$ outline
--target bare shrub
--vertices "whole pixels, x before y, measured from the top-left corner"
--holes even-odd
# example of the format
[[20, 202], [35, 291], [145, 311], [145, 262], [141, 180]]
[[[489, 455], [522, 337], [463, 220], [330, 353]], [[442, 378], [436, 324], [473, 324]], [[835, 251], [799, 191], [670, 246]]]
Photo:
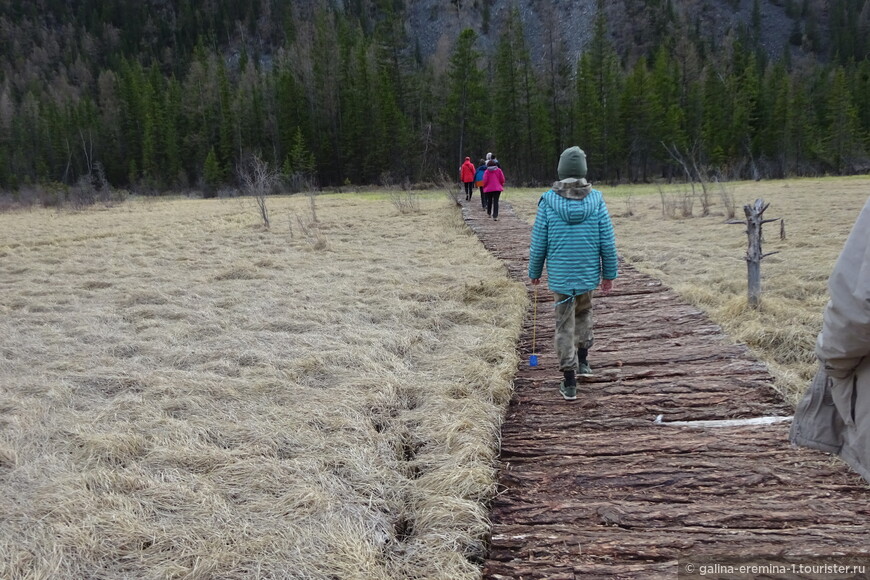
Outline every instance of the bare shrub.
[[444, 171], [440, 171], [436, 181], [438, 186], [442, 189], [449, 200], [456, 206], [461, 206], [460, 198], [464, 195], [463, 193], [457, 185], [455, 180], [449, 177]]
[[252, 155], [238, 167], [237, 172], [244, 193], [254, 198], [257, 206], [259, 215], [265, 227], [270, 229], [270, 217], [266, 197], [272, 192], [279, 180], [279, 175], [277, 171], [270, 168], [267, 162], [263, 161], [256, 155]]
[[11, 194], [0, 193], [0, 213], [10, 211], [19, 206], [18, 202], [15, 200]]
[[701, 216], [704, 217], [710, 215], [711, 197], [706, 184], [703, 184], [700, 194], [698, 194], [698, 199], [701, 205]]
[[290, 193], [297, 193], [305, 191], [311, 191], [317, 188], [315, 179], [311, 174], [304, 172], [295, 172], [284, 177], [284, 182], [287, 188]]
[[329, 246], [329, 241], [322, 229], [317, 213], [316, 203], [314, 194], [310, 192], [308, 211], [306, 215], [302, 215], [291, 213], [290, 223], [289, 226], [291, 239], [295, 238], [293, 225], [295, 220], [295, 222], [303, 239], [315, 250], [326, 250]]
[[669, 219], [675, 219], [677, 216], [677, 209], [678, 201], [674, 194], [670, 193], [666, 193], [663, 187], [659, 185], [658, 190], [662, 204], [662, 216]]
[[[681, 209], [683, 217], [692, 217], [692, 208], [694, 204], [694, 198], [697, 197], [701, 205], [701, 216], [709, 216], [711, 201], [707, 186], [708, 178], [708, 171], [699, 161], [699, 146], [696, 142], [692, 147], [681, 149], [676, 144], [670, 145], [662, 143], [668, 153], [682, 168], [687, 182], [691, 188], [691, 194], [686, 194], [682, 196]], [[700, 188], [700, 193], [696, 192], [696, 183]]]
[[625, 205], [625, 209], [621, 215], [621, 217], [630, 217], [635, 215], [635, 210], [632, 196], [630, 193], [624, 200]]
[[666, 192], [661, 185], [658, 189], [662, 204], [662, 215], [667, 219], [686, 218], [693, 217], [695, 198], [695, 191], [684, 187], [681, 191], [671, 192]]
[[90, 175], [84, 175], [71, 187], [67, 190], [67, 199], [69, 206], [73, 209], [78, 210], [95, 203], [96, 199], [96, 192], [90, 177]]
[[381, 173], [379, 177], [379, 182], [384, 188], [391, 189], [395, 186], [395, 181], [391, 172], [388, 170]]
[[89, 166], [89, 171], [81, 176], [75, 184], [68, 188], [61, 186], [63, 190], [62, 195], [58, 195], [57, 184], [46, 185], [46, 190], [43, 200], [43, 205], [47, 206], [62, 205], [65, 201], [73, 209], [77, 210], [98, 203], [108, 204], [124, 201], [127, 196], [126, 190], [115, 190], [108, 181], [102, 163], [94, 160]]
[[34, 205], [42, 204], [43, 196], [41, 192], [33, 187], [27, 186], [11, 192], [3, 192], [0, 196], [0, 211], [10, 211], [18, 209], [32, 209]]
[[309, 201], [309, 207], [311, 215], [312, 221], [315, 223], [319, 223], [319, 220], [317, 214], [316, 201], [316, 197], [313, 191], [308, 193]]
[[[680, 201], [680, 206], [681, 216], [685, 218], [693, 217], [693, 210], [695, 198], [694, 192], [684, 191], [681, 196]], [[707, 216], [707, 213], [702, 214]]]
[[723, 183], [717, 180], [718, 192], [725, 216], [728, 219], [734, 219], [736, 215], [736, 201], [731, 187], [728, 187]]
[[234, 198], [239, 196], [239, 190], [232, 187], [224, 186], [217, 189], [216, 196], [220, 199], [225, 199]]
[[390, 203], [402, 214], [416, 213], [420, 211], [419, 196], [415, 190], [406, 190], [404, 191], [391, 191], [389, 194]]

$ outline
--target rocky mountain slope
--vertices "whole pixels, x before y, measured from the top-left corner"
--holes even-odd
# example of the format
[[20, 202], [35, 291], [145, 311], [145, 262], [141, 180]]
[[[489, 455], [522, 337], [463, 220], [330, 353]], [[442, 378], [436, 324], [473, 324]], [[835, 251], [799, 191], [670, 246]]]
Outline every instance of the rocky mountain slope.
[[[712, 47], [742, 27], [750, 29], [756, 17], [760, 43], [769, 57], [776, 59], [782, 55], [791, 38], [791, 49], [799, 52], [801, 43], [795, 43], [792, 37], [794, 30], [803, 31], [808, 18], [816, 18], [824, 25], [826, 2], [807, 2], [805, 11], [796, 2], [779, 0], [674, 0], [670, 1], [608, 0], [604, 3], [610, 37], [618, 51], [629, 62], [655, 42], [661, 26], [685, 26], [688, 32], [710, 40]], [[540, 60], [546, 52], [545, 48], [552, 35], [561, 42], [570, 62], [575, 62], [579, 54], [589, 45], [597, 12], [597, 0], [412, 0], [404, 3], [405, 23], [409, 37], [416, 40], [419, 53], [425, 58], [432, 58], [437, 63], [443, 63], [460, 31], [465, 28], [472, 28], [480, 35], [478, 49], [487, 54], [493, 54], [498, 37], [497, 33], [513, 7], [518, 9], [533, 59]], [[669, 14], [684, 24], [667, 24]]]

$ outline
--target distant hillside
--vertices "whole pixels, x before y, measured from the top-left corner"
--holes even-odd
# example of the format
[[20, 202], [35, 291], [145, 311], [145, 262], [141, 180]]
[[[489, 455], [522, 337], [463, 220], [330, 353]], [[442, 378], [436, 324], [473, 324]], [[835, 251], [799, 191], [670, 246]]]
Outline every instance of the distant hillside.
[[[652, 53], [666, 35], [682, 33], [702, 39], [712, 50], [728, 39], [744, 32], [757, 34], [759, 42], [768, 58], [776, 61], [788, 50], [796, 58], [830, 59], [839, 42], [831, 33], [848, 36], [854, 32], [833, 30], [832, 26], [853, 27], [855, 33], [869, 34], [870, 6], [863, 0], [834, 1], [830, 0], [608, 0], [603, 2], [609, 27], [609, 35], [618, 53], [630, 64], [638, 57]], [[570, 60], [574, 63], [592, 39], [592, 25], [598, 9], [596, 0], [303, 0], [299, 3], [299, 15], [310, 17], [319, 9], [334, 9], [364, 16], [368, 22], [377, 22], [390, 12], [401, 14], [410, 43], [407, 49], [416, 51], [423, 59], [444, 66], [461, 30], [471, 28], [480, 35], [479, 47], [486, 54], [494, 54], [499, 34], [511, 9], [515, 7], [519, 10], [534, 61], [543, 59], [550, 41], [561, 43]], [[837, 10], [844, 14], [838, 22], [830, 16]]]
[[238, 170], [253, 156], [261, 156], [296, 188], [339, 184], [406, 183], [451, 178], [458, 160], [496, 149], [515, 183], [544, 183], [552, 177], [552, 161], [565, 145], [579, 143], [590, 150], [589, 170], [594, 179], [639, 180], [686, 178], [687, 156], [696, 173], [718, 178], [864, 172], [870, 165], [870, 0], [247, 0], [76, 0], [0, 0], [0, 190], [52, 182], [62, 185], [106, 183], [155, 191], [196, 186], [214, 195], [220, 187], [238, 185]]
[[[423, 56], [444, 63], [461, 29], [470, 27], [481, 35], [480, 45], [486, 53], [494, 53], [498, 33], [510, 9], [515, 6], [519, 8], [534, 60], [542, 60], [551, 34], [562, 43], [571, 61], [575, 62], [591, 41], [597, 0], [417, 0], [406, 2], [406, 23], [410, 38], [415, 39]], [[686, 22], [690, 29], [685, 32], [705, 39], [712, 48], [729, 36], [752, 28], [754, 0], [686, 0], [671, 2], [628, 0], [607, 1], [605, 7], [610, 37], [620, 55], [630, 62], [653, 49], [663, 37], [663, 30]], [[797, 3], [765, 0], [758, 2], [761, 43], [768, 57], [775, 59], [782, 57], [787, 46], [793, 51], [804, 52], [803, 41], [790, 44], [790, 36], [797, 30], [803, 33], [808, 18], [817, 18], [817, 27], [826, 28], [822, 10], [813, 8], [813, 4], [825, 5], [825, 2], [808, 2], [805, 11], [789, 6]], [[810, 47], [807, 41], [807, 51], [819, 55], [824, 51], [824, 46]]]

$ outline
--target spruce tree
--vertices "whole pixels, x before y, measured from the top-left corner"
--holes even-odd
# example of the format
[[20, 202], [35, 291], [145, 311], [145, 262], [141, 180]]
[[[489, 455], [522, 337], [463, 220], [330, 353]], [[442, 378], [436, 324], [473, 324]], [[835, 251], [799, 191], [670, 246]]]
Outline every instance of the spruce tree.
[[623, 132], [619, 130], [622, 125], [620, 106], [620, 95], [623, 90], [622, 72], [617, 56], [607, 35], [607, 25], [603, 0], [599, 0], [592, 41], [589, 48], [582, 56], [578, 65], [577, 84], [577, 142], [588, 154], [589, 172], [597, 179], [608, 179], [616, 176], [626, 149], [623, 143]]
[[215, 197], [218, 189], [223, 181], [223, 171], [214, 147], [212, 147], [209, 152], [204, 162], [202, 172], [204, 191], [204, 197]]
[[447, 74], [447, 94], [444, 105], [441, 124], [448, 138], [445, 144], [448, 151], [454, 151], [453, 155], [448, 156], [448, 163], [460, 164], [465, 156], [471, 156], [475, 163], [483, 154], [487, 144], [489, 129], [486, 117], [487, 111], [487, 97], [483, 82], [483, 73], [478, 67], [479, 53], [474, 47], [478, 35], [471, 29], [465, 29], [460, 34], [449, 62]]
[[857, 112], [848, 88], [845, 69], [841, 67], [836, 67], [831, 75], [827, 100], [827, 123], [823, 141], [825, 158], [835, 173], [842, 174], [854, 170], [854, 162], [860, 150], [860, 140]]

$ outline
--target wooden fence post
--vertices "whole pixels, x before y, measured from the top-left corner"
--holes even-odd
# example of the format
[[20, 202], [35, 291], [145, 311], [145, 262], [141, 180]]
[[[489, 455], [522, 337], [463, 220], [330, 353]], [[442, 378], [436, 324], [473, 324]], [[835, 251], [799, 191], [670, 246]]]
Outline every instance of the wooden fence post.
[[[760, 263], [763, 258], [779, 252], [772, 252], [765, 255], [762, 251], [762, 227], [764, 223], [775, 222], [779, 219], [764, 219], [763, 214], [770, 204], [765, 204], [762, 199], [757, 199], [753, 205], [748, 204], [744, 205], [744, 212], [746, 216], [746, 221], [748, 240], [748, 248], [745, 258], [748, 270], [748, 302], [750, 307], [756, 310], [759, 306], [761, 295], [761, 282]], [[729, 223], [744, 223], [736, 220]]]

